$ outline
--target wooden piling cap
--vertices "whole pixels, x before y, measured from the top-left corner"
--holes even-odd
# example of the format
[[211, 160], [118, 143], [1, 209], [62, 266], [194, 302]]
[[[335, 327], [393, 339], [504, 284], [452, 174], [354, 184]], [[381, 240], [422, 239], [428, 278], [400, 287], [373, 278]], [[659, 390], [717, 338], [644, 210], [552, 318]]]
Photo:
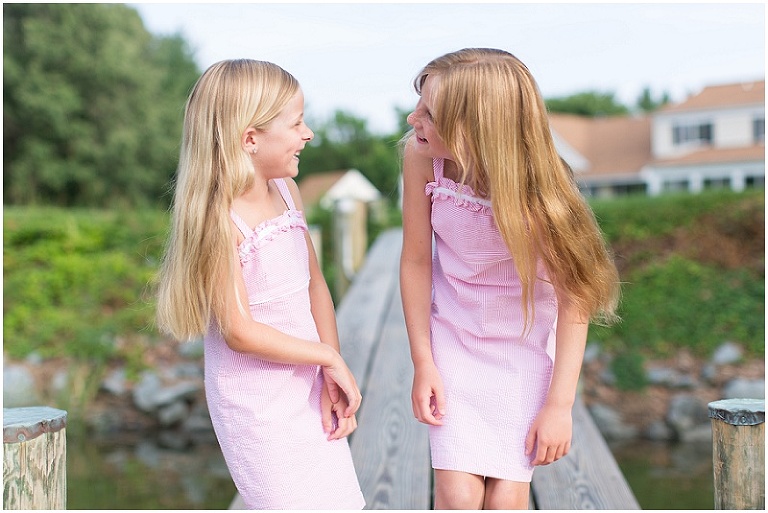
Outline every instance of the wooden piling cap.
[[708, 404], [709, 412], [709, 418], [720, 420], [728, 424], [736, 426], [751, 426], [761, 424], [765, 422], [765, 403], [764, 399], [726, 399], [712, 402]]
[[4, 443], [19, 443], [34, 439], [45, 433], [55, 433], [66, 427], [67, 411], [46, 407], [24, 407], [22, 408], [3, 408], [3, 431]]

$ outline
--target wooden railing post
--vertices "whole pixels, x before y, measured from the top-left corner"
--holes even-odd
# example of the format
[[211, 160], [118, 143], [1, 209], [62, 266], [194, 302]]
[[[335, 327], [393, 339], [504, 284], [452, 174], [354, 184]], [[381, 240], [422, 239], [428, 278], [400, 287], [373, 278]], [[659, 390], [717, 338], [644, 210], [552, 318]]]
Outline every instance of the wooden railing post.
[[4, 437], [3, 460], [3, 476], [4, 480], [3, 509], [20, 509], [24, 510], [39, 509], [66, 509], [66, 411], [45, 407], [28, 407], [24, 408], [3, 408], [3, 433]]
[[709, 403], [709, 416], [712, 420], [713, 448], [714, 492], [715, 509], [736, 510], [750, 509], [765, 510], [765, 412], [764, 399], [728, 399]]
[[335, 294], [338, 298], [342, 298], [349, 287], [356, 273], [360, 268], [365, 258], [367, 247], [367, 207], [364, 202], [349, 198], [345, 198], [336, 201], [334, 208], [334, 231], [336, 270]]

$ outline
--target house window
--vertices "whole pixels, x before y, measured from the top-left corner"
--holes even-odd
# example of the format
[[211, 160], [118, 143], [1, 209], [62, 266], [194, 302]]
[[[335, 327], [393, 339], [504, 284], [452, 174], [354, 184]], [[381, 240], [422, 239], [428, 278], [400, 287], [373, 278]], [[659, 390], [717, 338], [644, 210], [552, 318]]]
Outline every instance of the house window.
[[753, 121], [753, 134], [754, 142], [758, 144], [760, 143], [764, 143], [765, 139], [765, 121], [764, 117], [755, 118]]
[[730, 179], [726, 177], [724, 178], [709, 178], [704, 180], [704, 189], [725, 189], [730, 188]]
[[749, 176], [746, 180], [746, 188], [764, 188], [765, 184], [765, 176]]
[[690, 143], [697, 143], [711, 144], [713, 140], [713, 127], [712, 123], [700, 123], [702, 124], [684, 125], [677, 125], [673, 126], [673, 143], [676, 145], [682, 145]]
[[683, 192], [688, 190], [689, 184], [687, 180], [669, 180], [663, 182], [663, 191], [668, 193]]

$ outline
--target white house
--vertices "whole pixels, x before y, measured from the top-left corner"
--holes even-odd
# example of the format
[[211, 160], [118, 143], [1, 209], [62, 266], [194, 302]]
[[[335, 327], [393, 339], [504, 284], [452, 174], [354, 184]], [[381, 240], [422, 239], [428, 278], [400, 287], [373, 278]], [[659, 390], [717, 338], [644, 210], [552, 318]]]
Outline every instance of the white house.
[[583, 191], [588, 195], [605, 196], [641, 191], [654, 195], [669, 191], [687, 190], [694, 193], [709, 188], [728, 187], [734, 190], [742, 190], [747, 187], [764, 187], [765, 167], [765, 80], [755, 82], [710, 86], [679, 104], [669, 105], [649, 116], [600, 118], [590, 118], [554, 114], [550, 116], [550, 124], [558, 151], [571, 166]]
[[310, 226], [310, 232], [318, 258], [322, 256], [322, 239], [334, 240], [334, 261], [337, 271], [334, 282], [331, 286], [339, 296], [343, 295], [356, 273], [362, 265], [367, 251], [367, 220], [369, 215], [376, 217], [381, 215], [382, 199], [380, 191], [357, 169], [349, 169], [312, 174], [302, 179], [298, 185], [305, 209], [310, 212], [316, 207], [333, 211], [333, 221], [330, 233], [321, 234], [319, 226]]
[[331, 209], [337, 201], [348, 199], [356, 200], [366, 204], [370, 204], [381, 199], [381, 193], [361, 172], [354, 169], [312, 174], [300, 181], [299, 188], [305, 206], [309, 207], [317, 205], [325, 209]]

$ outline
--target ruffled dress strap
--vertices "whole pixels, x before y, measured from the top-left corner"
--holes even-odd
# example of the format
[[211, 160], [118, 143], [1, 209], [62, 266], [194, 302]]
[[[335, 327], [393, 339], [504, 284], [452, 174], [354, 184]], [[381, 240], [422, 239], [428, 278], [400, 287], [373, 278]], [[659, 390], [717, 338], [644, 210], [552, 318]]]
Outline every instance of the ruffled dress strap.
[[444, 173], [444, 165], [445, 159], [441, 158], [433, 158], [433, 169], [435, 180], [435, 182], [439, 182], [442, 177], [443, 179]]
[[443, 179], [444, 173], [444, 159], [440, 158], [433, 158], [432, 160], [433, 166], [434, 180], [427, 183], [425, 187], [425, 194], [428, 196], [432, 195], [434, 191], [439, 185]]
[[237, 227], [241, 232], [244, 238], [248, 238], [254, 233], [244, 220], [232, 209], [230, 209], [230, 216], [233, 221]]
[[470, 185], [458, 184], [451, 179], [444, 176], [444, 159], [433, 159], [433, 168], [435, 176], [435, 181], [427, 183], [425, 187], [425, 194], [432, 197], [433, 203], [436, 199], [447, 200], [451, 200], [456, 206], [476, 212], [481, 212], [485, 214], [492, 215], [492, 205], [490, 200], [476, 196]]

